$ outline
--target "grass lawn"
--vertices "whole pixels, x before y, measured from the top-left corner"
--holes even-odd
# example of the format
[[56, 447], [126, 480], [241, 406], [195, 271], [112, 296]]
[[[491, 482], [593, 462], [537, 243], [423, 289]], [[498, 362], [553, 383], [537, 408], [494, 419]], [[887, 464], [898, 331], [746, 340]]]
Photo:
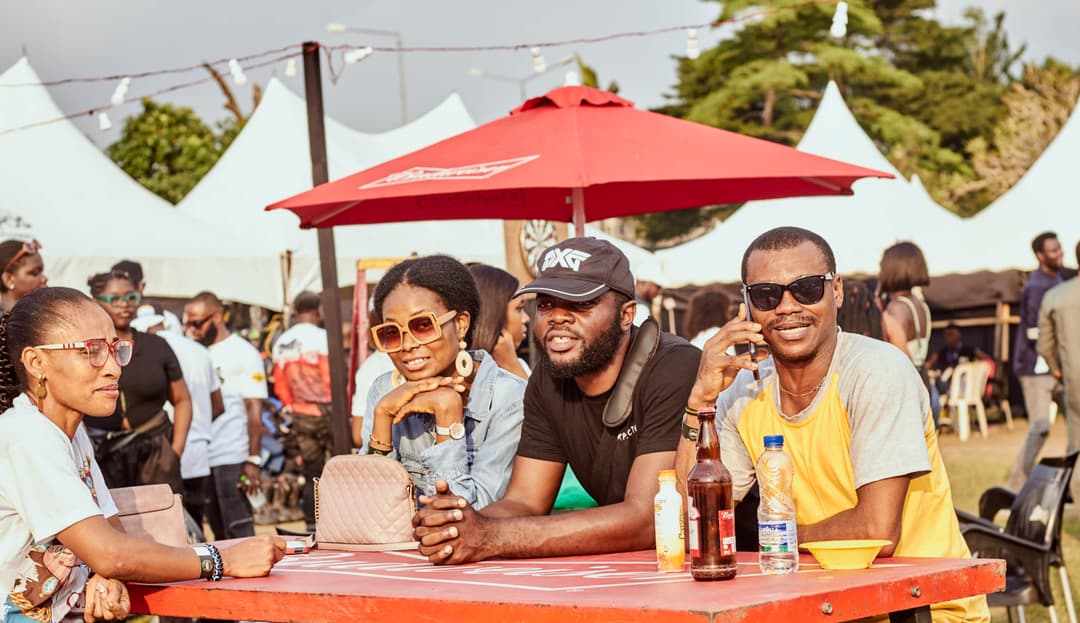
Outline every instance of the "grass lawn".
[[[990, 486], [1005, 485], [1013, 461], [1022, 444], [1027, 431], [1026, 420], [1017, 419], [1013, 431], [1007, 430], [1004, 425], [991, 425], [988, 438], [984, 439], [975, 430], [967, 442], [961, 443], [955, 433], [943, 433], [939, 442], [952, 487], [955, 507], [977, 514], [979, 495]], [[1080, 507], [1066, 507], [1064, 526], [1064, 554], [1075, 600], [1080, 579]], [[1043, 455], [1058, 456], [1064, 455], [1066, 434], [1063, 418], [1058, 417], [1043, 450]], [[1054, 592], [1059, 620], [1068, 621], [1057, 572], [1053, 572]], [[1029, 606], [1024, 610], [1028, 621], [1049, 621], [1047, 610], [1039, 606]], [[1006, 610], [1000, 608], [991, 610], [993, 622], [1007, 622]]]

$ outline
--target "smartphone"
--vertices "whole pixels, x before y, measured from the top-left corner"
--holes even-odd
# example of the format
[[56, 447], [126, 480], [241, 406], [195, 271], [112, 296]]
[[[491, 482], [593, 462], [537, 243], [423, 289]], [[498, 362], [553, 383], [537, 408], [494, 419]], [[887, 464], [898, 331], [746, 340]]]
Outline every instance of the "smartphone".
[[[744, 298], [744, 304], [746, 315], [746, 321], [751, 322], [753, 321], [751, 312], [751, 308], [748, 291], [744, 286], [743, 290]], [[755, 360], [756, 350], [755, 342], [751, 341], [746, 344], [752, 361]], [[756, 368], [753, 372], [753, 377], [756, 382], [760, 380], [759, 372]]]
[[309, 553], [311, 549], [311, 545], [309, 542], [301, 540], [286, 540], [285, 554], [300, 554]]

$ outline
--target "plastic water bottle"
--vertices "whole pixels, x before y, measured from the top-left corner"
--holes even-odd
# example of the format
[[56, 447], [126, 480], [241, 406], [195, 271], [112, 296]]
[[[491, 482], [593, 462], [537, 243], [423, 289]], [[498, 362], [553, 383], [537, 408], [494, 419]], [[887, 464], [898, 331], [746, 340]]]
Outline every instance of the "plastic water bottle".
[[756, 476], [760, 491], [760, 503], [758, 511], [759, 555], [760, 570], [764, 574], [776, 574], [793, 573], [798, 570], [799, 560], [795, 509], [792, 493], [794, 467], [790, 458], [783, 450], [783, 435], [769, 435], [764, 437], [765, 452], [761, 455], [755, 467]]
[[660, 470], [658, 475], [659, 481], [659, 490], [654, 499], [655, 544], [657, 553], [658, 571], [683, 571], [685, 562], [685, 548], [683, 524], [682, 496], [676, 489], [676, 470]]

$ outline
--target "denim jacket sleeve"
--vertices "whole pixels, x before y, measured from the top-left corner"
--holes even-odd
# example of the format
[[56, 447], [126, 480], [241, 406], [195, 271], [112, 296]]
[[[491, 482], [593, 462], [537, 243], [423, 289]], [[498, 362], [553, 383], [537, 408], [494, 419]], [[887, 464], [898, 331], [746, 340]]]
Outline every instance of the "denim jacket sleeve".
[[470, 504], [479, 509], [502, 497], [508, 483], [520, 436], [523, 414], [524, 381], [496, 367], [496, 376], [489, 395], [475, 393], [470, 397], [468, 411], [476, 410], [475, 417], [466, 416], [466, 437], [460, 440], [449, 440], [439, 444], [434, 444], [421, 453], [426, 475], [420, 487], [423, 495], [434, 495], [436, 480], [446, 480], [452, 492], [466, 499]]

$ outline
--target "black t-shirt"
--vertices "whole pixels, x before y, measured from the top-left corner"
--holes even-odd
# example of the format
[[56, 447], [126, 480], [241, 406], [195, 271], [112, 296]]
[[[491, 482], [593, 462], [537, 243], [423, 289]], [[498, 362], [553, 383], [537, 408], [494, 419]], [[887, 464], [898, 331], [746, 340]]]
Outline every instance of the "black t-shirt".
[[118, 431], [122, 429], [122, 421], [125, 414], [132, 428], [137, 427], [158, 413], [169, 398], [169, 386], [172, 381], [181, 380], [183, 376], [178, 360], [166, 341], [162, 338], [152, 334], [133, 331], [134, 347], [132, 359], [123, 369], [118, 383], [122, 398], [117, 401], [116, 411], [109, 417], [89, 417], [85, 420], [88, 426], [103, 430]]
[[680, 437], [683, 411], [698, 368], [701, 351], [683, 339], [668, 333], [662, 333], [657, 351], [643, 368], [634, 393], [631, 415], [619, 431], [606, 491], [595, 491], [591, 482], [594, 463], [604, 431], [602, 416], [610, 391], [596, 397], [587, 397], [582, 393], [573, 379], [555, 380], [540, 366], [531, 374], [524, 398], [524, 420], [517, 455], [524, 457], [569, 464], [578, 476], [587, 492], [602, 506], [623, 501], [631, 465], [637, 456], [654, 452], [675, 451]]

